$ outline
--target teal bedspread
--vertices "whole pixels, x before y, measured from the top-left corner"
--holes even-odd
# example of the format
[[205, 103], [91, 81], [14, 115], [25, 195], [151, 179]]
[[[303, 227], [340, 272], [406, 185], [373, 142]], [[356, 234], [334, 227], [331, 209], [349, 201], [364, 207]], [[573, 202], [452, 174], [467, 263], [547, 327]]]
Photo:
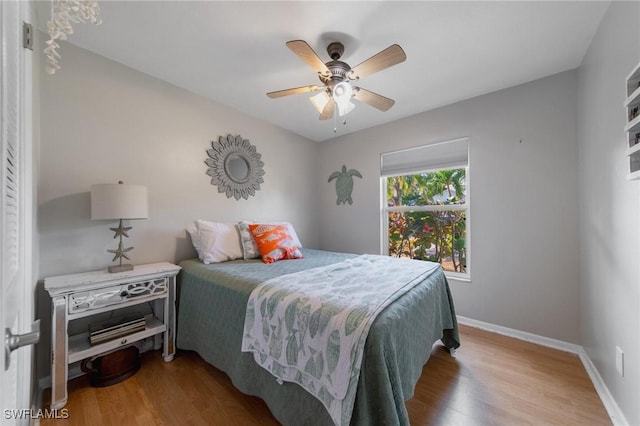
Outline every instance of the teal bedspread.
[[[179, 348], [198, 352], [205, 360], [228, 374], [236, 387], [242, 392], [260, 397], [265, 401], [276, 418], [285, 425], [333, 425], [332, 421], [322, 404], [298, 385], [286, 382], [279, 384], [271, 374], [256, 364], [251, 354], [240, 351], [247, 302], [251, 292], [256, 285], [273, 277], [342, 261], [355, 255], [303, 249], [304, 259], [286, 260], [267, 265], [258, 260], [247, 261], [243, 260], [207, 265], [195, 260], [183, 261], [179, 284], [179, 294], [177, 344]], [[433, 344], [441, 338], [446, 347], [458, 348], [459, 344], [458, 331], [452, 299], [444, 273], [438, 270], [382, 311], [373, 323], [367, 338], [351, 424], [366, 425], [405, 425], [409, 424], [404, 401], [412, 398], [415, 385], [430, 354]]]

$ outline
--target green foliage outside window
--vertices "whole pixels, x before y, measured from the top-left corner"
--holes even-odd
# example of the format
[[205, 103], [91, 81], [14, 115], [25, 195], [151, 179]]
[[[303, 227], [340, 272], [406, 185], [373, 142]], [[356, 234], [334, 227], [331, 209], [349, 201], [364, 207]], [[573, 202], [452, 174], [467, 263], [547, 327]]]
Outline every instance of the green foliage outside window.
[[[467, 265], [466, 238], [466, 209], [447, 209], [446, 206], [458, 206], [465, 205], [466, 189], [466, 169], [449, 169], [419, 174], [391, 177], [387, 178], [387, 202], [389, 213], [389, 255], [431, 261], [441, 263], [445, 270], [465, 273]], [[415, 211], [393, 211], [394, 207], [405, 207], [407, 206], [433, 206], [426, 211], [422, 208]]]

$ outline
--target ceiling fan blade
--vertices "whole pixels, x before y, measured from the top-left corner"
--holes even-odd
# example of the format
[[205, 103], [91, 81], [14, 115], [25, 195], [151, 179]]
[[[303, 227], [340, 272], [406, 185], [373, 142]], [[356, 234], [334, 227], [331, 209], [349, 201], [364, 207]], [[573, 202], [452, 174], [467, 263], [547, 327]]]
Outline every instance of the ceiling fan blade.
[[402, 48], [398, 45], [394, 44], [352, 68], [349, 78], [354, 79], [358, 79], [393, 66], [406, 60], [406, 55]]
[[319, 118], [321, 120], [325, 120], [329, 119], [333, 117], [336, 105], [334, 100], [330, 99], [325, 106]]
[[304, 93], [312, 92], [325, 88], [318, 86], [314, 85], [305, 86], [301, 87], [293, 88], [277, 91], [267, 93], [267, 96], [271, 98], [277, 98], [290, 95]]
[[286, 43], [287, 46], [315, 71], [319, 74], [328, 76], [331, 73], [325, 64], [316, 53], [305, 41], [301, 40], [293, 40]]
[[395, 101], [391, 99], [370, 91], [358, 87], [354, 87], [354, 99], [367, 104], [382, 111], [387, 111], [394, 105]]

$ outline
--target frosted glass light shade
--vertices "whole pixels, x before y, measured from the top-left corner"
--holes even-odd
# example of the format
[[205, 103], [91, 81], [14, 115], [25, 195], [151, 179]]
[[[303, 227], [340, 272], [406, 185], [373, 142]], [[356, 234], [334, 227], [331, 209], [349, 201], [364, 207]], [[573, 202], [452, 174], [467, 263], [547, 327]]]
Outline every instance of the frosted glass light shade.
[[336, 103], [336, 104], [338, 108], [338, 115], [341, 116], [347, 115], [349, 113], [355, 108], [355, 106], [352, 102], [348, 101], [345, 103]]
[[330, 100], [330, 98], [326, 91], [323, 91], [309, 98], [310, 101], [319, 113], [322, 113], [325, 107]]
[[92, 185], [91, 190], [91, 220], [97, 220], [130, 219], [144, 219], [148, 218], [148, 195], [146, 186], [118, 183], [120, 184], [100, 184]]
[[353, 95], [352, 86], [347, 82], [342, 82], [333, 87], [333, 97], [336, 103], [338, 110], [339, 116], [343, 116], [349, 113], [354, 109], [355, 105], [350, 101]]
[[336, 102], [339, 103], [343, 102], [347, 102], [351, 99], [352, 95], [352, 89], [351, 85], [347, 82], [341, 82], [334, 86], [333, 91], [333, 96]]

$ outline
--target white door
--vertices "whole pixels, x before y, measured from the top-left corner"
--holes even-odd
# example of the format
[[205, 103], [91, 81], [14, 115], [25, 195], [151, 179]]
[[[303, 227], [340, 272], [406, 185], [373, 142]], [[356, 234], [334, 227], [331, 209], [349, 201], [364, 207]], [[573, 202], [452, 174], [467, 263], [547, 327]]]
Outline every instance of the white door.
[[0, 1], [0, 30], [1, 34], [0, 55], [0, 118], [1, 124], [0, 143], [0, 330], [5, 337], [3, 348], [0, 352], [0, 423], [9, 425], [29, 423], [31, 403], [32, 385], [31, 371], [33, 346], [26, 346], [8, 353], [5, 349], [7, 345], [6, 330], [17, 336], [32, 331], [33, 312], [32, 253], [33, 202], [32, 175], [32, 90], [31, 51], [23, 48], [23, 21], [30, 22], [31, 4], [26, 1]]

